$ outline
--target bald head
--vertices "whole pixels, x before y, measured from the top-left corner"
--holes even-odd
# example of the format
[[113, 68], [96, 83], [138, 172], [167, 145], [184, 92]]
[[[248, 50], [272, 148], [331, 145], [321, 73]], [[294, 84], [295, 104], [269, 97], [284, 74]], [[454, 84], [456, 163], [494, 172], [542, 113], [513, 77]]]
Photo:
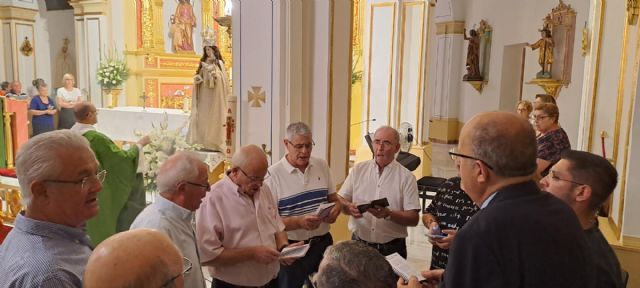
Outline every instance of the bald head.
[[232, 168], [229, 172], [229, 177], [235, 184], [239, 186], [239, 191], [252, 198], [261, 188], [268, 171], [268, 162], [265, 154], [257, 145], [248, 145], [238, 149], [232, 158]]
[[74, 109], [74, 115], [77, 121], [78, 122], [86, 124], [96, 124], [96, 107], [91, 102], [83, 101], [75, 104]]
[[514, 177], [531, 175], [536, 169], [536, 162], [537, 146], [535, 137], [535, 133], [529, 122], [516, 114], [505, 112], [489, 112], [479, 114], [466, 123], [461, 131], [460, 144], [470, 145], [475, 157], [481, 159], [491, 166], [494, 173], [502, 177]]
[[252, 145], [243, 146], [235, 152], [233, 156], [231, 161], [233, 167], [239, 167], [245, 170], [249, 166], [261, 166], [268, 167], [268, 162], [265, 154], [263, 150], [257, 146], [252, 144]]
[[[138, 287], [142, 288], [149, 287], [160, 287], [176, 275], [181, 275], [183, 263], [182, 257], [178, 249], [164, 233], [150, 229], [136, 229], [115, 234], [98, 245], [92, 253], [87, 264], [84, 275], [84, 287], [89, 288], [113, 287], [118, 288]], [[175, 287], [183, 287], [183, 277], [179, 276], [175, 281]]]

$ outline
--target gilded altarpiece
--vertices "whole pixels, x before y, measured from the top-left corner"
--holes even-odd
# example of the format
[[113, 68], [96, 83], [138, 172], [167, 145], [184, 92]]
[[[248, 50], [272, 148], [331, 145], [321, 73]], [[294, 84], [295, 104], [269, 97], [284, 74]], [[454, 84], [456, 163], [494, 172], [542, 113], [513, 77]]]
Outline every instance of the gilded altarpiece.
[[231, 67], [231, 40], [229, 28], [222, 26], [214, 20], [224, 16], [226, 0], [213, 0], [185, 1], [193, 5], [196, 22], [192, 37], [194, 45], [193, 51], [189, 52], [182, 51], [176, 52], [166, 48], [171, 46], [172, 40], [170, 36], [171, 21], [176, 1], [148, 0], [126, 1], [124, 14], [125, 27], [136, 27], [136, 29], [125, 29], [126, 46], [125, 53], [130, 70], [130, 77], [126, 84], [127, 98], [126, 105], [190, 110], [194, 75], [202, 55], [202, 32], [208, 28], [212, 29], [224, 60], [229, 72]]

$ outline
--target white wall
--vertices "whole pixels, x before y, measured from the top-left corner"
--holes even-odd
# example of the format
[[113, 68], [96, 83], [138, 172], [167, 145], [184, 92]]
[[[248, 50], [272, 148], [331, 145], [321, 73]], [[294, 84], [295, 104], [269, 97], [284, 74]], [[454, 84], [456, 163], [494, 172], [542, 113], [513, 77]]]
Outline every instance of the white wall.
[[[499, 108], [500, 91], [502, 75], [502, 64], [504, 46], [527, 42], [532, 43], [539, 39], [543, 18], [558, 4], [558, 0], [523, 1], [501, 0], [487, 0], [483, 1], [466, 1], [465, 26], [469, 29], [484, 19], [493, 27], [492, 41], [488, 82], [481, 94], [469, 85], [460, 81], [460, 96], [461, 101], [459, 119], [465, 122], [479, 112], [495, 110]], [[574, 42], [572, 80], [568, 87], [563, 87], [559, 95], [558, 101], [561, 125], [566, 131], [573, 147], [576, 147], [580, 112], [576, 107], [580, 107], [582, 90], [582, 81], [584, 65], [584, 59], [580, 54], [581, 30], [589, 12], [590, 1], [576, 0], [566, 0], [565, 3], [569, 5], [577, 12], [576, 19], [576, 37]], [[524, 82], [533, 79], [540, 68], [537, 62], [538, 52], [529, 50], [526, 52]], [[536, 94], [545, 92], [536, 85], [523, 84], [523, 99], [532, 100]], [[466, 55], [466, 45], [460, 55], [462, 60]]]
[[77, 61], [75, 46], [74, 19], [73, 9], [50, 11], [46, 11], [46, 5], [44, 0], [38, 0], [38, 4], [40, 8], [40, 12], [36, 17], [36, 41], [38, 46], [36, 50], [37, 67], [36, 76], [43, 79], [49, 84], [52, 89], [61, 86], [62, 79], [54, 79], [56, 68], [56, 57], [63, 45], [63, 39], [67, 38], [70, 40], [68, 53], [72, 56], [75, 65]]

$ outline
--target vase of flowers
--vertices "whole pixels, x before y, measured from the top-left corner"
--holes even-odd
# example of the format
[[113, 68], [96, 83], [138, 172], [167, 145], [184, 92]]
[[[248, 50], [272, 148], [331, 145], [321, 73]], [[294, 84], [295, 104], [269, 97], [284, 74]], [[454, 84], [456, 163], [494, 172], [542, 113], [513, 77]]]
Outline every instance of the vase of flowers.
[[118, 98], [122, 89], [120, 87], [128, 77], [128, 68], [124, 56], [117, 52], [115, 48], [105, 53], [105, 54], [97, 69], [97, 79], [103, 90], [103, 98], [105, 105], [110, 108], [118, 106]]

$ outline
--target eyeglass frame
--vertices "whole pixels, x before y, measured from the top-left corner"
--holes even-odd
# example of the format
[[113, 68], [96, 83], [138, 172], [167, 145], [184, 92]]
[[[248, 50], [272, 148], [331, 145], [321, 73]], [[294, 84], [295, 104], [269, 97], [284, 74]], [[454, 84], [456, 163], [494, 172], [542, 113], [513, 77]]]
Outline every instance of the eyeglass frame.
[[547, 118], [551, 118], [553, 116], [547, 115], [542, 115], [534, 116], [536, 115], [531, 115], [529, 118], [530, 120], [535, 121], [539, 121]]
[[182, 257], [184, 261], [185, 259], [187, 263], [188, 263], [186, 269], [184, 266], [182, 272], [171, 278], [167, 281], [161, 286], [159, 287], [166, 287], [174, 282], [179, 276], [189, 274], [193, 267], [193, 264], [191, 260], [185, 257]]
[[189, 184], [200, 188], [205, 189], [205, 191], [209, 191], [211, 187], [210, 186], [209, 184], [202, 184], [189, 181], [184, 181], [183, 183]]
[[286, 140], [286, 142], [292, 146], [296, 151], [300, 151], [304, 148], [311, 150], [315, 145], [315, 143], [313, 139], [312, 138], [311, 143], [299, 144], [295, 144], [289, 140]]
[[490, 170], [494, 170], [494, 168], [485, 161], [481, 159], [471, 156], [463, 154], [453, 152], [449, 151], [451, 152], [448, 152], [452, 160], [455, 161], [455, 158], [458, 157], [470, 159], [474, 160], [479, 161], [489, 168]]
[[239, 167], [235, 167], [240, 171], [252, 182], [262, 183], [266, 179], [270, 177], [270, 174], [268, 170], [264, 177], [252, 176], [250, 176], [244, 171]]
[[85, 189], [85, 184], [86, 184], [93, 178], [91, 177], [95, 177], [96, 180], [102, 184], [106, 178], [108, 172], [106, 170], [102, 170], [93, 175], [86, 176], [81, 179], [77, 181], [66, 180], [62, 180], [50, 179], [42, 180], [43, 182], [47, 182], [65, 184], [72, 184], [76, 185], [80, 184], [81, 189]]
[[567, 182], [580, 186], [585, 185], [589, 185], [587, 184], [581, 183], [571, 180], [561, 178], [554, 174], [557, 172], [553, 170], [549, 170], [549, 173], [544, 177], [549, 177], [554, 180], [559, 181], [563, 181]]

